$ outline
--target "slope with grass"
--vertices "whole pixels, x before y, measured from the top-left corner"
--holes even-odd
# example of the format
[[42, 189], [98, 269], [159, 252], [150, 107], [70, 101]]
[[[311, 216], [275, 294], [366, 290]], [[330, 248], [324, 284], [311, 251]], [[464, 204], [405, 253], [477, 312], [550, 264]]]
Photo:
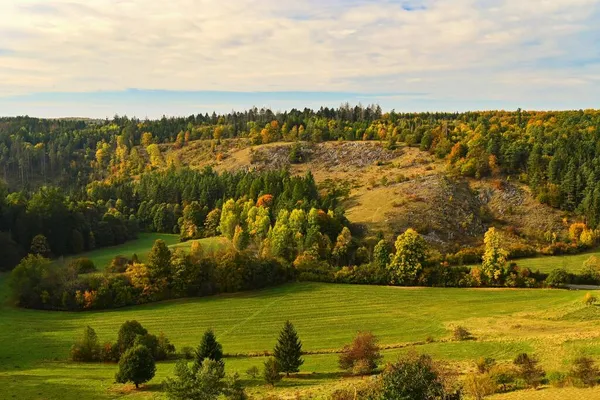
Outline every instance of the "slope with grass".
[[[130, 257], [134, 254], [137, 254], [141, 261], [144, 261], [155, 241], [160, 239], [165, 241], [169, 245], [173, 245], [179, 242], [179, 235], [172, 234], [150, 233], [140, 233], [137, 239], [132, 240], [120, 245], [96, 249], [85, 253], [78, 254], [76, 258], [82, 257], [91, 259], [99, 270], [103, 270], [110, 264], [114, 257], [120, 255]], [[64, 260], [68, 262], [71, 257]]]
[[[121, 245], [97, 249], [86, 253], [78, 254], [76, 258], [83, 257], [91, 259], [100, 271], [104, 270], [110, 264], [114, 257], [121, 255], [129, 258], [135, 253], [142, 262], [146, 261], [147, 256], [156, 240], [163, 240], [172, 250], [181, 249], [188, 252], [193, 242], [199, 242], [204, 250], [209, 253], [217, 251], [227, 246], [229, 242], [225, 238], [219, 237], [213, 237], [184, 242], [179, 242], [179, 235], [172, 234], [152, 233], [140, 233], [138, 239], [129, 241]], [[67, 262], [73, 257], [69, 257], [64, 261]]]
[[[372, 330], [389, 350], [384, 351], [387, 360], [392, 360], [400, 354], [414, 349], [451, 362], [461, 369], [470, 368], [472, 360], [483, 355], [505, 361], [524, 351], [538, 354], [547, 369], [556, 370], [568, 368], [566, 362], [581, 351], [600, 347], [600, 331], [596, 328], [600, 317], [600, 307], [583, 307], [581, 292], [554, 290], [513, 290], [406, 288], [303, 283], [286, 285], [256, 292], [163, 302], [106, 312], [67, 313], [17, 309], [6, 306], [0, 307], [0, 343], [7, 344], [0, 347], [0, 385], [4, 398], [52, 399], [57, 398], [161, 398], [159, 382], [173, 371], [174, 363], [159, 363], [157, 376], [143, 392], [130, 393], [130, 387], [114, 384], [115, 364], [76, 364], [67, 361], [70, 346], [87, 324], [95, 328], [102, 341], [115, 340], [118, 328], [123, 321], [136, 319], [153, 333], [164, 332], [178, 348], [197, 345], [204, 330], [210, 327], [214, 329], [227, 354], [238, 356], [226, 359], [228, 371], [241, 373], [251, 392], [264, 394], [266, 390], [259, 380], [249, 379], [242, 373], [251, 366], [262, 366], [265, 357], [249, 357], [273, 348], [280, 327], [287, 318], [293, 321], [304, 344], [304, 350], [310, 352], [299, 376], [283, 382], [275, 391], [291, 394], [298, 390], [318, 396], [334, 387], [351, 383], [342, 377], [337, 367], [337, 351], [360, 330]], [[465, 326], [477, 337], [477, 341], [459, 342], [449, 341], [451, 329], [458, 324]], [[6, 277], [0, 283], [0, 291], [6, 293]], [[427, 336], [435, 340], [425, 344]]]
[[382, 142], [366, 141], [309, 143], [301, 142], [302, 163], [291, 163], [289, 157], [292, 143], [280, 142], [251, 146], [247, 139], [229, 139], [213, 145], [207, 140], [193, 141], [181, 148], [166, 144], [161, 146], [162, 152], [175, 154], [182, 165], [194, 168], [212, 167], [219, 171], [288, 168], [295, 174], [303, 174], [310, 170], [323, 189], [335, 186], [350, 189], [345, 201], [346, 214], [351, 222], [363, 225], [373, 232], [380, 231], [391, 237], [403, 232], [407, 227], [417, 228], [434, 246], [445, 251], [455, 251], [462, 246], [476, 246], [482, 244], [484, 231], [492, 225], [505, 232], [513, 243], [541, 248], [548, 245], [543, 236], [548, 232], [554, 232], [560, 237], [568, 237], [567, 227], [563, 222], [564, 212], [539, 203], [531, 193], [527, 186], [500, 176], [481, 180], [456, 177], [449, 173], [446, 162], [418, 148], [399, 143], [394, 149], [387, 149]]

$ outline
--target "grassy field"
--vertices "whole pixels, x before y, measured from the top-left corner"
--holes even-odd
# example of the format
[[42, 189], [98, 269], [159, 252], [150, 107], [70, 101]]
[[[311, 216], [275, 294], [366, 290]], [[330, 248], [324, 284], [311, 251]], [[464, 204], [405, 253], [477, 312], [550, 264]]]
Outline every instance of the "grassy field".
[[[77, 257], [85, 257], [91, 259], [100, 271], [107, 267], [115, 256], [120, 255], [130, 257], [136, 253], [141, 261], [145, 261], [147, 256], [156, 240], [161, 239], [172, 249], [178, 249], [189, 250], [193, 241], [179, 243], [179, 235], [172, 234], [150, 233], [140, 233], [138, 239], [127, 242], [121, 245], [97, 249], [89, 252], [77, 255]], [[205, 251], [210, 252], [217, 250], [228, 243], [223, 237], [216, 237], [212, 238], [198, 239]]]
[[[451, 362], [461, 369], [472, 368], [472, 361], [481, 355], [507, 361], [523, 350], [538, 355], [547, 370], [566, 370], [572, 357], [583, 352], [600, 357], [600, 307], [585, 307], [582, 302], [584, 292], [553, 290], [517, 290], [406, 288], [304, 283], [286, 285], [256, 292], [163, 302], [106, 312], [67, 313], [16, 309], [5, 305], [0, 308], [0, 363], [0, 399], [163, 398], [159, 383], [173, 371], [174, 363], [159, 363], [156, 378], [140, 392], [132, 391], [130, 386], [114, 384], [115, 364], [76, 364], [67, 361], [70, 346], [86, 325], [93, 326], [102, 341], [115, 340], [119, 325], [127, 320], [137, 319], [153, 333], [164, 332], [178, 348], [197, 345], [204, 330], [214, 328], [227, 354], [239, 354], [226, 360], [227, 371], [239, 371], [252, 392], [262, 395], [268, 390], [258, 381], [249, 380], [243, 373], [250, 366], [261, 366], [264, 358], [246, 356], [250, 352], [259, 352], [272, 349], [282, 323], [287, 319], [293, 321], [307, 351], [323, 353], [308, 356], [299, 376], [282, 382], [274, 391], [292, 396], [297, 390], [317, 398], [338, 385], [351, 385], [353, 381], [342, 377], [337, 367], [337, 355], [329, 353], [340, 348], [359, 330], [372, 330], [386, 346], [404, 347], [383, 351], [387, 360], [393, 360], [401, 353], [417, 350]], [[477, 337], [476, 341], [448, 342], [452, 326], [464, 325]], [[0, 278], [0, 293], [7, 294], [6, 276]], [[436, 342], [420, 345], [429, 335]]]
[[573, 255], [549, 256], [539, 257], [520, 259], [515, 261], [521, 266], [530, 268], [533, 271], [539, 270], [539, 271], [547, 273], [558, 268], [565, 268], [567, 271], [575, 273], [580, 272], [583, 268], [584, 262], [591, 256], [596, 256], [600, 257], [600, 251], [594, 249], [594, 251]]

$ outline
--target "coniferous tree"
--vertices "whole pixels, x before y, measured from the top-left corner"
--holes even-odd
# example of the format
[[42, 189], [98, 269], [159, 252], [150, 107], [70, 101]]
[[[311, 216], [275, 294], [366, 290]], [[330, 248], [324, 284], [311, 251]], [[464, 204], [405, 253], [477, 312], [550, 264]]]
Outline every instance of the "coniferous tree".
[[200, 366], [205, 359], [210, 359], [214, 361], [221, 361], [223, 355], [222, 346], [217, 340], [213, 330], [209, 328], [204, 334], [202, 338], [201, 342], [196, 351], [196, 357], [195, 362], [196, 366]]
[[279, 338], [274, 350], [274, 356], [278, 363], [281, 372], [285, 372], [288, 377], [290, 373], [299, 372], [299, 368], [305, 361], [301, 358], [302, 350], [302, 344], [293, 325], [290, 321], [286, 321], [280, 333]]

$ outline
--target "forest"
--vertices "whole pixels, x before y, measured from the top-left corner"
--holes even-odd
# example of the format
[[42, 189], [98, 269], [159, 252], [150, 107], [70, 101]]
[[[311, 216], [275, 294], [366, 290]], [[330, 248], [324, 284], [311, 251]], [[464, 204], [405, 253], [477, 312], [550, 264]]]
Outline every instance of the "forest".
[[[561, 269], [545, 275], [506, 261], [511, 253], [502, 247], [499, 233], [491, 226], [485, 235], [485, 247], [443, 254], [434, 250], [415, 230], [409, 229], [392, 241], [380, 232], [369, 232], [345, 218], [342, 190], [335, 186], [320, 187], [309, 170], [304, 176], [295, 176], [288, 169], [217, 171], [208, 166], [197, 170], [182, 164], [175, 154], [159, 146], [183, 147], [192, 141], [208, 141], [213, 149], [219, 142], [234, 138], [246, 138], [249, 146], [280, 141], [380, 141], [389, 149], [399, 145], [416, 146], [446, 163], [447, 176], [480, 178], [501, 176], [528, 184], [538, 201], [573, 214], [579, 221], [571, 225], [567, 242], [552, 240], [550, 254], [581, 251], [594, 247], [600, 236], [597, 229], [600, 206], [597, 156], [600, 113], [594, 111], [550, 112], [490, 112], [455, 114], [385, 114], [376, 106], [350, 108], [347, 104], [339, 108], [274, 113], [269, 110], [144, 121], [115, 116], [114, 120], [41, 120], [25, 117], [0, 120], [1, 162], [7, 181], [0, 186], [0, 266], [7, 271], [19, 264], [13, 273], [13, 287], [20, 305], [33, 308], [70, 309], [112, 308], [170, 298], [230, 292], [295, 280], [373, 284], [441, 286], [496, 286], [523, 287], [600, 282], [600, 263], [592, 259], [578, 276]], [[135, 254], [114, 259], [106, 275], [86, 275], [98, 268], [82, 259], [60, 264], [62, 257], [134, 240], [139, 232], [179, 233], [181, 242], [222, 235], [232, 243], [232, 249], [211, 254], [193, 245], [191, 255], [172, 251], [157, 241], [148, 262], [142, 264]], [[290, 147], [290, 162], [302, 162], [301, 147]], [[479, 263], [483, 256], [483, 263], [477, 267], [456, 267], [464, 262]], [[54, 267], [52, 260], [59, 260], [60, 268]]]

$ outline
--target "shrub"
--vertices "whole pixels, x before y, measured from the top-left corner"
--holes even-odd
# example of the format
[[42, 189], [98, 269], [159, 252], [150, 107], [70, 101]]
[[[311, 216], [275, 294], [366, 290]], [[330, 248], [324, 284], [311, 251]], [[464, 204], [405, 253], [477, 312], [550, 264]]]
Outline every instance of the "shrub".
[[569, 277], [569, 273], [563, 268], [559, 268], [557, 269], [553, 269], [549, 274], [545, 281], [548, 286], [553, 287], [560, 287], [569, 282], [570, 278]]
[[474, 337], [465, 327], [461, 326], [456, 326], [453, 331], [453, 336], [454, 340], [459, 341], [474, 340], [475, 338]]
[[91, 327], [87, 326], [84, 330], [81, 339], [77, 341], [78, 342], [71, 347], [71, 359], [74, 361], [81, 361], [85, 362], [98, 361], [101, 359], [101, 349], [96, 332]]
[[274, 386], [276, 382], [278, 382], [283, 378], [280, 374], [279, 366], [276, 359], [271, 357], [264, 362], [263, 377], [266, 383], [272, 386]]
[[119, 346], [115, 343], [106, 342], [101, 348], [101, 353], [100, 357], [101, 361], [106, 362], [117, 362], [120, 357]]
[[464, 382], [464, 391], [476, 400], [481, 400], [495, 393], [497, 386], [495, 381], [487, 373], [481, 374], [472, 374], [467, 375]]
[[69, 264], [69, 268], [76, 272], [78, 274], [83, 274], [97, 271], [95, 264], [90, 259], [86, 258], [78, 258], [73, 260]]
[[[174, 378], [168, 377], [163, 384], [166, 392], [169, 399], [176, 400], [203, 399], [201, 400], [216, 400], [227, 388], [223, 381], [225, 376], [223, 363], [207, 359], [201, 365], [190, 368], [186, 361], [180, 360], [176, 365]], [[240, 397], [235, 398], [240, 400]]]
[[193, 347], [189, 346], [184, 346], [186, 347], [181, 348], [181, 353], [184, 359], [189, 360], [193, 359], [194, 357], [194, 351]]
[[130, 382], [134, 383], [137, 389], [140, 384], [147, 382], [154, 377], [156, 370], [155, 361], [149, 349], [142, 345], [138, 345], [127, 350], [121, 357], [119, 363], [119, 370], [116, 375], [115, 378], [118, 383], [125, 383]]
[[585, 387], [592, 387], [596, 385], [600, 376], [600, 371], [595, 364], [593, 359], [588, 357], [579, 357], [574, 361], [573, 366], [571, 372], [571, 376], [580, 384]]
[[430, 357], [426, 355], [410, 355], [393, 364], [389, 365], [382, 374], [380, 380], [380, 392], [377, 397], [379, 399], [421, 399], [426, 400], [431, 399], [446, 398], [447, 394], [444, 385], [443, 379]]
[[176, 351], [175, 347], [165, 335], [162, 331], [158, 337], [158, 345], [155, 354], [155, 358], [157, 361], [161, 360], [165, 360], [169, 358]]
[[561, 372], [553, 371], [554, 372], [550, 372], [547, 376], [548, 381], [550, 385], [557, 388], [561, 388], [567, 385], [568, 378], [567, 374]]
[[254, 379], [258, 376], [260, 372], [258, 368], [259, 367], [253, 366], [246, 370], [246, 373], [250, 378]]
[[112, 273], [122, 273], [126, 272], [127, 268], [131, 264], [130, 260], [126, 257], [121, 255], [118, 255], [113, 258], [110, 265], [106, 268], [107, 272]]
[[480, 357], [476, 362], [476, 366], [479, 373], [486, 373], [490, 372], [491, 368], [496, 364], [495, 360], [492, 358], [488, 358]]
[[536, 358], [532, 357], [525, 353], [521, 353], [515, 358], [514, 363], [517, 367], [518, 371], [518, 377], [524, 381], [526, 385], [530, 387], [537, 388], [541, 383], [545, 375], [545, 373], [538, 364], [539, 362]]
[[382, 357], [379, 351], [378, 340], [371, 332], [359, 332], [351, 344], [344, 347], [339, 358], [339, 365], [341, 369], [354, 372], [358, 372], [361, 374], [365, 374], [373, 372], [377, 367]]
[[509, 366], [502, 365], [497, 365], [492, 367], [489, 373], [490, 376], [496, 383], [501, 389], [501, 391], [509, 391], [509, 386], [513, 384], [515, 380], [515, 372], [513, 368]]
[[584, 303], [589, 306], [590, 306], [594, 304], [598, 302], [597, 297], [588, 292], [584, 297]]

